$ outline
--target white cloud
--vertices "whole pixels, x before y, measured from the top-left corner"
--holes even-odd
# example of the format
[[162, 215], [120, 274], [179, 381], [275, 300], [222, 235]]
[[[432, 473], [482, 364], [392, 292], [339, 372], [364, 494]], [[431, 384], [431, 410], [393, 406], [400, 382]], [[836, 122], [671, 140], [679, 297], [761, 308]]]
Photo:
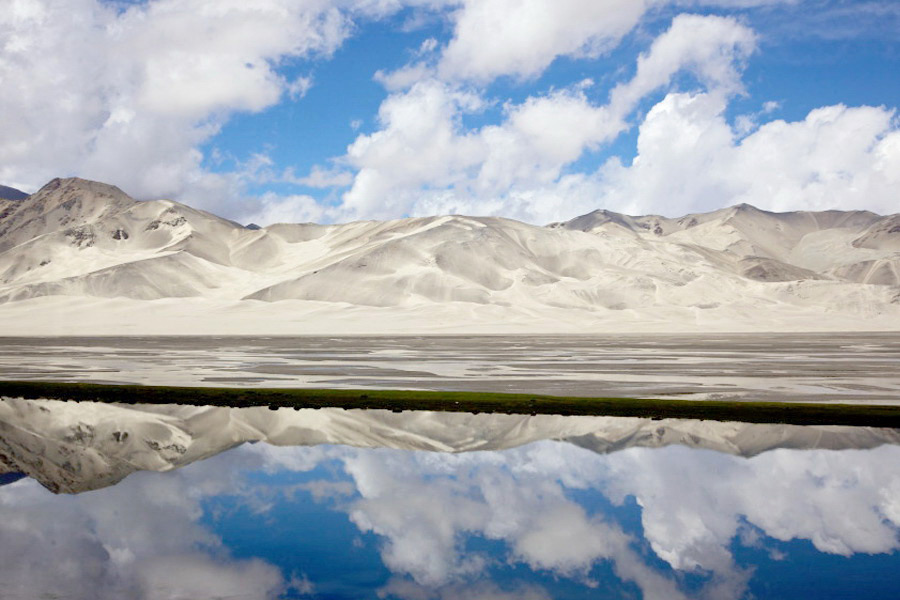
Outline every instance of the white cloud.
[[766, 123], [742, 139], [725, 120], [723, 99], [712, 94], [669, 94], [650, 111], [639, 132], [638, 155], [630, 167], [612, 160], [598, 172], [580, 182], [592, 191], [598, 205], [635, 213], [657, 211], [674, 216], [744, 202], [769, 210], [812, 210], [868, 208], [885, 213], [897, 212], [896, 190], [900, 182], [900, 134], [894, 112], [885, 108], [832, 106], [812, 110], [801, 122], [777, 120]]
[[450, 18], [453, 23], [453, 36], [442, 49], [435, 38], [426, 39], [415, 54], [419, 60], [391, 72], [377, 71], [375, 79], [391, 91], [399, 91], [427, 78], [435, 78], [447, 82], [466, 82], [486, 84], [501, 76], [529, 79], [540, 75], [558, 57], [595, 57], [615, 47], [638, 23], [648, 7], [646, 0], [614, 0], [603, 2], [586, 2], [579, 0], [534, 0], [524, 3], [517, 0], [458, 0], [454, 2], [425, 2], [435, 8], [450, 8]]
[[438, 47], [438, 42], [435, 38], [431, 37], [423, 41], [418, 51], [419, 55], [427, 54], [432, 52]]
[[326, 207], [321, 204], [314, 198], [308, 195], [299, 194], [287, 195], [278, 195], [271, 193], [265, 193], [259, 199], [258, 205], [255, 210], [245, 213], [245, 222], [264, 226], [275, 223], [298, 223], [321, 222], [328, 213]]
[[348, 149], [346, 160], [358, 170], [353, 186], [346, 196], [346, 212], [367, 216], [387, 216], [405, 212], [423, 186], [451, 186], [469, 168], [476, 165], [482, 153], [478, 139], [461, 133], [460, 117], [462, 113], [480, 110], [485, 104], [476, 93], [455, 90], [437, 81], [431, 80], [419, 83], [406, 92], [389, 96], [379, 108], [380, 130], [368, 135], [360, 135]]
[[297, 3], [287, 0], [267, 0], [250, 4], [234, 0], [160, 0], [123, 8], [96, 0], [16, 0], [0, 12], [0, 80], [8, 92], [0, 96], [0, 122], [5, 134], [0, 146], [0, 180], [32, 190], [53, 176], [72, 174], [116, 183], [138, 197], [172, 196], [220, 211], [236, 199], [237, 176], [212, 174], [202, 167], [203, 156], [197, 148], [216, 134], [229, 115], [236, 111], [260, 111], [278, 102], [285, 95], [302, 95], [310, 83], [304, 78], [287, 81], [275, 70], [284, 59], [331, 53], [349, 33], [346, 17], [324, 0]]
[[[674, 216], [745, 202], [771, 210], [811, 210], [868, 208], [885, 213], [897, 212], [895, 191], [900, 183], [900, 134], [894, 112], [886, 108], [833, 106], [816, 109], [800, 122], [775, 120], [759, 125], [760, 120], [781, 106], [777, 101], [764, 102], [759, 113], [739, 116], [731, 126], [724, 116], [730, 98], [743, 91], [740, 75], [745, 60], [755, 50], [756, 34], [733, 19], [681, 14], [638, 60], [634, 77], [614, 87], [606, 106], [590, 98], [591, 86], [578, 85], [504, 106], [501, 123], [470, 130], [462, 125], [464, 115], [485, 109], [487, 102], [475, 91], [431, 78], [416, 82], [409, 89], [391, 94], [381, 107], [379, 131], [358, 137], [343, 159], [358, 171], [337, 218], [390, 217], [400, 214], [495, 214], [541, 223], [567, 218], [601, 207], [637, 214], [660, 213]], [[580, 157], [612, 140], [628, 127], [627, 118], [643, 98], [667, 86], [678, 72], [690, 72], [707, 91], [669, 93], [649, 111], [639, 129], [637, 156], [630, 166], [613, 157], [594, 173], [568, 170]]]
[[523, 3], [517, 0], [465, 0], [454, 16], [455, 25], [453, 37], [443, 51], [437, 69], [443, 79], [459, 79], [487, 82], [501, 75], [533, 77], [539, 74], [558, 56], [594, 56], [617, 45], [620, 39], [636, 25], [646, 9], [644, 0], [614, 0], [603, 2], [585, 2], [581, 0], [535, 0]]
[[326, 169], [315, 165], [310, 171], [308, 175], [301, 177], [296, 176], [293, 169], [289, 168], [284, 171], [281, 176], [272, 178], [275, 180], [316, 188], [344, 187], [350, 185], [354, 179], [350, 172], [336, 168]]
[[628, 83], [617, 86], [611, 93], [610, 104], [613, 110], [621, 114], [627, 113], [641, 98], [669, 82], [673, 75], [683, 70], [693, 73], [706, 88], [725, 94], [734, 94], [743, 90], [740, 78], [742, 63], [755, 50], [756, 38], [754, 32], [731, 18], [693, 15], [679, 15], [673, 19], [669, 29], [654, 40], [649, 51], [638, 57], [636, 74]]
[[287, 91], [291, 99], [296, 101], [306, 95], [306, 94], [313, 84], [312, 77], [301, 76], [296, 78], [288, 84]]
[[596, 200], [570, 193], [571, 181], [565, 169], [584, 154], [611, 140], [628, 127], [626, 119], [643, 97], [669, 83], [677, 71], [688, 70], [722, 98], [740, 91], [739, 69], [743, 59], [754, 49], [755, 34], [731, 18], [684, 15], [676, 18], [670, 26], [639, 59], [635, 77], [613, 89], [608, 106], [599, 104], [589, 97], [591, 86], [584, 82], [504, 107], [502, 123], [469, 130], [462, 125], [463, 115], [484, 110], [488, 104], [476, 91], [432, 78], [415, 82], [409, 89], [389, 95], [379, 110], [380, 130], [359, 136], [349, 148], [344, 161], [358, 170], [352, 188], [346, 193], [340, 213], [345, 218], [388, 218], [398, 214], [485, 213], [545, 222], [596, 208]]
[[434, 69], [425, 62], [416, 62], [392, 71], [377, 70], [372, 78], [391, 92], [396, 92], [406, 89], [419, 82], [433, 77], [434, 73]]
[[[675, 213], [714, 208], [743, 201], [774, 209], [865, 207], [889, 213], [897, 210], [889, 190], [897, 184], [897, 124], [889, 109], [823, 107], [799, 123], [765, 122], [780, 105], [771, 101], [730, 125], [723, 119], [727, 100], [743, 91], [740, 72], [756, 46], [756, 34], [733, 18], [680, 14], [637, 60], [634, 76], [613, 88], [608, 100], [597, 98], [591, 86], [578, 84], [544, 91], [523, 101], [503, 104], [498, 123], [469, 128], [468, 118], [499, 104], [482, 87], [501, 76], [528, 80], [542, 74], [558, 57], [594, 57], [618, 45], [649, 11], [658, 18], [660, 7], [713, 6], [729, 10], [779, 2], [775, 0], [614, 0], [606, 3], [575, 0], [329, 0], [244, 2], [237, 0], [157, 0], [131, 5], [93, 0], [9, 0], [0, 15], [0, 80], [7, 92], [0, 96], [0, 182], [31, 191], [52, 177], [71, 174], [111, 182], [139, 198], [170, 197], [240, 220], [335, 220], [443, 213], [497, 214], [539, 223], [571, 217], [602, 206], [623, 211]], [[344, 156], [301, 177], [277, 165], [241, 164], [229, 171], [207, 169], [203, 150], [235, 112], [261, 112], [287, 99], [300, 100], [314, 83], [312, 73], [286, 80], [278, 68], [289, 61], [329, 55], [354, 31], [354, 21], [381, 19], [410, 7], [413, 22], [425, 15], [449, 20], [449, 39], [428, 38], [409, 51], [409, 65], [374, 75], [390, 93], [379, 109], [378, 130], [357, 136]], [[640, 127], [639, 157], [632, 166], [611, 159], [596, 173], [574, 167], [580, 159], [620, 136], [647, 97], [669, 87], [677, 73], [689, 73], [706, 94], [671, 93], [654, 107]], [[248, 185], [276, 182], [320, 188], [350, 187], [340, 205], [302, 194], [247, 196]], [[850, 12], [887, 22], [897, 9], [869, 1], [857, 7], [829, 4], [829, 23]], [[824, 139], [850, 147], [837, 153]]]

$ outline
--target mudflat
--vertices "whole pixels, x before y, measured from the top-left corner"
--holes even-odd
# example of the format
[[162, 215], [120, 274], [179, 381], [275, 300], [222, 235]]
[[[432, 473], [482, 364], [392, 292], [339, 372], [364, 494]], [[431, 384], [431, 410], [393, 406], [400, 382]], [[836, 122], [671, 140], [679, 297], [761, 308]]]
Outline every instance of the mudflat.
[[564, 396], [716, 400], [900, 404], [900, 333], [838, 333], [834, 334], [729, 334], [707, 335], [509, 336], [236, 337], [191, 336], [179, 337], [132, 337], [0, 338], [0, 379], [178, 386], [420, 390], [499, 392]]

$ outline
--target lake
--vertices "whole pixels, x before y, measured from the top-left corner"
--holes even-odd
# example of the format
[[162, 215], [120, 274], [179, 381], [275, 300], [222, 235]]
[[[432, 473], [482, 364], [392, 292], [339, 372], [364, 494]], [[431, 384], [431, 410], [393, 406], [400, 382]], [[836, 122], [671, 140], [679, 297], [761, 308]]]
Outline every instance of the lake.
[[871, 428], [807, 427], [648, 419], [343, 410], [137, 406], [6, 399], [0, 409], [0, 597], [85, 599], [316, 598], [466, 599], [631, 598], [898, 598], [900, 587], [900, 430]]
[[[639, 598], [656, 599], [899, 598], [900, 582], [900, 429], [808, 427], [631, 418], [445, 413], [100, 404], [0, 399], [0, 599], [396, 599], [403, 600]], [[501, 391], [572, 395], [709, 399], [897, 403], [900, 399], [900, 337], [895, 334], [749, 335], [723, 336], [583, 336], [0, 338], [0, 378], [200, 386], [380, 388]]]

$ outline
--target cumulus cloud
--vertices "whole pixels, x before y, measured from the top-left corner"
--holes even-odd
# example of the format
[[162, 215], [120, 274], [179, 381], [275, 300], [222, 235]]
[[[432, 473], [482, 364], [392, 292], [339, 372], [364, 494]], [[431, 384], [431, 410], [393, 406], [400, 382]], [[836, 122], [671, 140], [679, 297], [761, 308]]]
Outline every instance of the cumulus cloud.
[[[540, 223], [568, 218], [602, 207], [634, 214], [659, 213], [675, 216], [745, 202], [770, 210], [814, 210], [867, 208], [884, 213], [896, 212], [895, 190], [900, 182], [900, 131], [894, 110], [882, 107], [827, 106], [812, 111], [802, 121], [765, 120], [780, 104], [766, 100], [755, 115], [742, 115], [732, 124], [725, 118], [730, 99], [743, 92], [740, 72], [756, 45], [756, 33], [731, 18], [680, 14], [638, 59], [634, 77], [614, 87], [605, 105], [592, 98], [590, 82], [531, 97], [519, 104], [504, 104], [501, 123], [474, 129], [463, 127], [463, 116], [481, 111], [489, 104], [477, 91], [433, 78], [418, 81], [409, 88], [391, 94], [381, 107], [378, 131], [358, 136], [343, 159], [358, 172], [342, 206], [332, 214], [342, 218], [459, 213], [494, 214]], [[636, 157], [629, 165], [614, 156], [593, 172], [570, 168], [586, 153], [601, 148], [629, 127], [628, 118], [642, 100], [669, 85], [677, 73], [691, 73], [703, 91], [671, 92], [650, 109], [639, 128]]]
[[684, 15], [676, 17], [670, 26], [639, 59], [635, 77], [613, 89], [607, 105], [590, 98], [590, 81], [503, 106], [503, 122], [473, 130], [463, 127], [462, 116], [484, 110], [488, 103], [476, 90], [433, 78], [416, 82], [409, 89], [391, 94], [379, 109], [380, 130], [358, 136], [343, 159], [358, 171], [341, 207], [345, 216], [386, 218], [400, 214], [471, 213], [500, 214], [532, 221], [549, 221], [579, 210], [592, 210], [596, 201], [568, 194], [565, 169], [587, 152], [615, 138], [628, 127], [627, 118], [644, 96], [668, 84], [679, 71], [689, 71], [722, 99], [740, 91], [740, 64], [755, 47], [755, 34], [731, 18]]
[[[0, 14], [0, 81], [7, 92], [0, 96], [0, 182], [31, 191], [56, 175], [75, 175], [111, 182], [140, 198], [171, 197], [241, 221], [340, 220], [443, 213], [498, 214], [541, 224], [603, 207], [625, 211], [674, 213], [712, 208], [743, 201], [774, 209], [869, 208], [893, 213], [889, 190], [896, 185], [898, 124], [890, 108], [823, 107], [799, 122], [770, 121], [778, 103], [769, 99], [758, 113], [742, 115], [729, 124], [724, 116], [730, 99], [745, 92], [740, 74], [757, 46], [757, 34], [736, 18], [682, 14], [636, 59], [634, 73], [602, 99], [590, 84], [558, 85], [515, 102], [489, 97], [488, 84], [503, 76], [514, 84], [535, 80], [559, 58], [595, 58], [616, 47], [645, 20], [696, 7], [741, 10], [781, 0], [537, 0], [523, 4], [515, 0], [266, 0], [250, 3], [233, 0], [158, 0], [129, 4], [90, 0], [10, 0]], [[414, 22], [423, 14], [447, 20], [447, 35], [427, 38], [408, 52], [409, 64], [373, 75], [389, 92], [379, 109], [376, 130], [357, 134], [344, 155], [300, 175], [282, 165], [253, 165], [253, 159], [230, 169], [210, 168], [205, 148], [235, 113], [259, 113], [286, 101], [300, 102], [316, 80], [312, 70], [286, 79], [282, 65], [330, 55], [358, 28], [410, 8]], [[631, 127], [650, 96], [669, 91], [640, 124], [638, 157], [631, 165], [613, 157], [599, 169], [579, 167], [579, 161], [605, 148]], [[887, 29], [897, 9], [868, 1], [852, 8], [832, 3], [820, 14], [830, 22], [857, 22], [840, 16], [857, 13]], [[275, 183], [338, 191], [260, 194], [251, 198], [246, 190]], [[498, 119], [474, 128], [467, 123], [499, 105]], [[828, 152], [824, 139], [849, 144], [850, 153]], [[688, 74], [696, 89], [672, 89], [680, 74]]]
[[278, 223], [305, 223], [320, 222], [327, 217], [329, 211], [312, 196], [302, 194], [280, 195], [272, 193], [265, 193], [259, 197], [255, 208], [251, 209], [244, 213], [244, 220], [248, 223], [254, 223], [258, 225], [268, 225]]
[[487, 82], [501, 75], [533, 77], [539, 74], [558, 56], [594, 56], [615, 46], [623, 36], [633, 29], [647, 8], [644, 0], [614, 0], [603, 2], [585, 2], [581, 0], [536, 0], [524, 3], [514, 0], [464, 0], [454, 16], [454, 35], [443, 51], [437, 69], [442, 79], [460, 79]]
[[287, 81], [276, 70], [283, 60], [331, 53], [349, 33], [347, 18], [325, 0], [298, 3], [284, 0], [249, 3], [230, 0], [162, 0], [126, 7], [94, 0], [14, 0], [0, 12], [0, 78], [7, 93], [0, 96], [0, 122], [5, 133], [0, 146], [0, 180], [31, 190], [53, 176], [71, 174], [113, 182], [139, 197], [174, 196], [209, 207], [218, 199], [234, 199], [240, 177], [214, 174], [204, 169], [200, 145], [216, 134], [229, 115], [237, 111], [258, 112], [278, 102], [284, 95], [302, 96], [311, 81], [303, 78]]
[[731, 18], [691, 15], [679, 15], [673, 19], [670, 28], [654, 40], [650, 49], [638, 58], [636, 74], [628, 83], [617, 86], [611, 93], [610, 105], [617, 113], [627, 113], [641, 98], [665, 84], [679, 71], [685, 70], [694, 74], [707, 89], [731, 95], [742, 90], [740, 74], [743, 61], [755, 50], [756, 36], [754, 32]]
[[900, 182], [900, 132], [894, 111], [881, 107], [848, 107], [840, 105], [817, 108], [800, 121], [772, 120], [742, 137], [725, 120], [726, 104], [722, 98], [712, 94], [671, 93], [650, 110], [638, 133], [638, 155], [628, 167], [614, 159], [605, 164], [598, 172], [577, 182], [585, 188], [579, 193], [592, 195], [599, 205], [634, 213], [659, 210], [672, 216], [744, 202], [769, 210], [813, 210], [869, 208], [886, 214], [897, 211], [896, 190]]

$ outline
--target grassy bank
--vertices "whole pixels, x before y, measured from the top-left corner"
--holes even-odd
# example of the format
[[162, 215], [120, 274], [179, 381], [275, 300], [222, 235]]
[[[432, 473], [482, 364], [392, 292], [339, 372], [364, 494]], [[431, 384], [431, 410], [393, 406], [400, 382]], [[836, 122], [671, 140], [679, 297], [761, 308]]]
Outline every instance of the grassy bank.
[[620, 398], [595, 398], [473, 392], [439, 392], [394, 390], [264, 389], [151, 386], [23, 381], [0, 381], [0, 396], [123, 403], [209, 405], [230, 407], [309, 408], [333, 407], [351, 409], [421, 410], [485, 413], [579, 415], [697, 419], [762, 423], [782, 423], [802, 425], [844, 425], [900, 428], [900, 406], [761, 402], [699, 401]]

